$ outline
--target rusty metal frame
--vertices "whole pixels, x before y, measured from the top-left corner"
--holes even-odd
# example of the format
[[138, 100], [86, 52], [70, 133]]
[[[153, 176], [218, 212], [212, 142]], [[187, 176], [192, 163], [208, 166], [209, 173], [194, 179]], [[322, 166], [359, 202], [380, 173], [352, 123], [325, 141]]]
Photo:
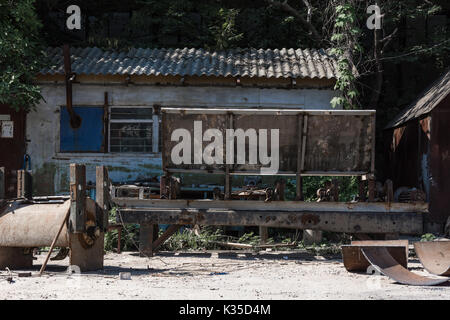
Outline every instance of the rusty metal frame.
[[[271, 115], [275, 116], [286, 115], [303, 117], [304, 121], [302, 128], [303, 132], [297, 133], [302, 136], [301, 149], [301, 158], [297, 166], [296, 170], [288, 171], [279, 170], [276, 175], [283, 176], [294, 176], [298, 177], [305, 176], [363, 176], [367, 175], [371, 176], [374, 174], [375, 158], [375, 110], [314, 110], [304, 109], [300, 110], [276, 109], [258, 109], [256, 112], [255, 109], [217, 108], [180, 108], [166, 107], [161, 109], [162, 114], [201, 115], [230, 115], [230, 117], [244, 115]], [[370, 167], [367, 171], [346, 171], [324, 170], [320, 171], [308, 170], [304, 170], [305, 165], [308, 122], [308, 116], [319, 116], [317, 115], [330, 116], [372, 116], [371, 123], [372, 128], [370, 146], [371, 150]], [[275, 174], [265, 174], [254, 170], [245, 171], [231, 170], [235, 166], [225, 165], [223, 169], [211, 168], [202, 169], [194, 168], [179, 168], [169, 167], [165, 160], [166, 151], [163, 143], [163, 148], [162, 152], [163, 158], [163, 170], [167, 173], [199, 173], [220, 174], [228, 176], [251, 175], [273, 175]], [[229, 120], [227, 128], [233, 128], [232, 121]], [[166, 141], [165, 131], [163, 126], [163, 141]]]

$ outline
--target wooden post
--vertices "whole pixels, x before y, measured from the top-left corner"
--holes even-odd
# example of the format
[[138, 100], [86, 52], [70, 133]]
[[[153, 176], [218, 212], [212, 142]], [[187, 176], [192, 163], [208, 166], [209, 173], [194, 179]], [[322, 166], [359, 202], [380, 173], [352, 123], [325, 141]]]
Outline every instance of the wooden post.
[[339, 183], [337, 179], [333, 179], [332, 182], [333, 197], [333, 201], [335, 202], [339, 202]]
[[259, 229], [260, 239], [260, 243], [262, 244], [266, 244], [268, 239], [268, 227], [266, 227], [260, 226]]
[[23, 170], [17, 170], [17, 193], [16, 197], [19, 198], [23, 198], [24, 196], [24, 179]]
[[105, 233], [108, 227], [109, 209], [109, 181], [107, 168], [104, 166], [96, 166], [96, 202], [102, 210], [100, 214], [101, 216], [97, 219], [101, 225], [101, 227]]
[[141, 224], [140, 227], [140, 231], [139, 240], [140, 238], [139, 247], [140, 255], [143, 256], [147, 256], [152, 257], [153, 255], [153, 248], [154, 230], [154, 226], [153, 224], [149, 224], [145, 223], [147, 224]]
[[298, 128], [297, 149], [297, 162], [296, 183], [296, 200], [301, 201], [303, 200], [302, 179], [301, 175], [302, 167], [302, 151], [303, 129], [303, 115], [299, 114], [297, 118], [298, 118]]
[[85, 230], [85, 219], [86, 197], [86, 169], [84, 165], [76, 164], [70, 164], [70, 189], [71, 201], [69, 223], [69, 228], [71, 232], [76, 233], [83, 233]]
[[358, 183], [359, 201], [361, 202], [365, 202], [366, 200], [365, 182], [364, 181], [360, 175], [358, 178]]
[[103, 118], [103, 129], [104, 139], [105, 143], [103, 144], [102, 151], [106, 153], [109, 151], [109, 103], [108, 92], [104, 92], [104, 103], [103, 107], [104, 111]]
[[5, 199], [6, 197], [6, 182], [5, 167], [0, 167], [0, 199]]
[[30, 172], [26, 170], [17, 170], [17, 198], [21, 198], [32, 199], [32, 177]]
[[[225, 200], [227, 200], [231, 199], [232, 188], [232, 184], [230, 172], [230, 166], [232, 165], [227, 163], [227, 158], [226, 149], [224, 154], [225, 160], [225, 177], [224, 196]], [[229, 112], [227, 121], [228, 123], [228, 128], [231, 129], [233, 128], [233, 114]]]
[[375, 179], [371, 174], [368, 179], [368, 197], [369, 202], [374, 202], [375, 200], [375, 193], [376, 183]]
[[393, 181], [389, 179], [387, 180], [386, 180], [385, 184], [386, 202], [390, 202], [389, 203], [394, 201], [394, 200]]

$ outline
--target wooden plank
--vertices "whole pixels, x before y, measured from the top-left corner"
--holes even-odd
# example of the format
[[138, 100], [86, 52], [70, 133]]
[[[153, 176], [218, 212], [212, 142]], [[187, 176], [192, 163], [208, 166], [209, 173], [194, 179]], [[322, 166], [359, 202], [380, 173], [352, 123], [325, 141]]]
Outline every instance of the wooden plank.
[[71, 202], [69, 222], [69, 228], [71, 232], [76, 233], [81, 233], [85, 231], [85, 227], [86, 219], [85, 215], [86, 205], [86, 169], [84, 165], [76, 164], [70, 164], [70, 184]]
[[101, 233], [99, 237], [95, 242], [93, 246], [89, 248], [85, 248], [79, 238], [79, 234], [69, 233], [70, 249], [69, 259], [71, 266], [78, 266], [81, 272], [94, 271], [98, 270], [103, 269], [104, 259], [103, 260], [104, 252], [104, 233]]
[[107, 168], [104, 166], [96, 166], [96, 202], [101, 209], [100, 216], [97, 222], [101, 223], [101, 228], [106, 232], [108, 228], [109, 199], [109, 181]]
[[170, 225], [160, 237], [153, 242], [152, 247], [152, 251], [154, 252], [168, 239], [176, 232], [179, 230], [182, 225]]
[[423, 215], [419, 213], [384, 213], [362, 212], [330, 212], [304, 211], [298, 212], [266, 211], [214, 209], [137, 209], [123, 208], [121, 212], [124, 223], [159, 224], [181, 224], [248, 226], [259, 226], [279, 228], [305, 229], [352, 233], [393, 233], [418, 235], [423, 233]]

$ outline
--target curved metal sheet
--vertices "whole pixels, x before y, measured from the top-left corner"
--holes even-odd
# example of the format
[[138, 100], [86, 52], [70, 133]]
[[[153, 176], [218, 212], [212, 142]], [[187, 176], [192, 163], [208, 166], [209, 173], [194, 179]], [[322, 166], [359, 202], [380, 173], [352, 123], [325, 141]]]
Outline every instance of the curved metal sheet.
[[447, 282], [450, 278], [434, 278], [422, 276], [415, 273], [411, 272], [400, 265], [389, 253], [386, 247], [365, 247], [361, 249], [366, 258], [377, 271], [402, 284], [418, 286], [429, 286], [441, 284]]
[[450, 276], [450, 241], [431, 241], [429, 242], [416, 242], [414, 245], [416, 253], [420, 261], [426, 270], [431, 273], [436, 275], [445, 276]]

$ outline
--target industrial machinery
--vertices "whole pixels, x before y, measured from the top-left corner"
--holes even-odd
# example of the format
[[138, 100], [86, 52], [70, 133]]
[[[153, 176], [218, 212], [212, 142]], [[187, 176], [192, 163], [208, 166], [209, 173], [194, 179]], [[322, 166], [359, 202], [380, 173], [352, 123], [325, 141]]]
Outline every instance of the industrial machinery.
[[17, 199], [1, 200], [0, 219], [0, 268], [20, 269], [32, 267], [33, 261], [33, 249], [40, 247], [49, 247], [53, 244], [69, 254], [71, 266], [78, 266], [81, 271], [91, 271], [103, 268], [104, 241], [104, 234], [108, 226], [108, 207], [109, 187], [106, 167], [97, 167], [96, 201], [86, 196], [86, 184], [85, 165], [70, 164], [70, 196], [32, 197], [31, 192], [31, 174], [24, 170], [18, 171], [18, 194]]
[[[331, 231], [360, 235], [362, 237], [372, 234], [423, 234], [423, 217], [428, 213], [428, 204], [422, 201], [394, 202], [392, 182], [388, 181], [379, 193], [375, 179], [375, 110], [316, 110], [200, 108], [162, 108], [162, 162], [164, 174], [160, 182], [160, 199], [117, 197], [110, 199], [118, 208], [117, 222], [140, 224], [141, 236], [141, 251], [150, 254], [182, 225], [259, 226], [263, 232], [268, 227]], [[348, 202], [339, 202], [338, 188], [331, 185], [319, 192], [320, 202], [303, 202], [302, 180], [303, 176], [359, 176], [360, 190], [358, 201]], [[180, 199], [179, 174], [205, 174], [223, 178], [223, 185], [215, 190], [213, 199]], [[233, 191], [233, 176], [278, 176], [273, 187], [253, 193], [246, 190], [240, 198]], [[224, 142], [230, 130], [235, 133], [239, 130], [244, 139], [240, 146], [235, 140], [209, 154], [217, 161], [205, 160], [204, 154], [211, 151], [210, 144]], [[284, 201], [285, 176], [296, 177], [296, 200]], [[255, 147], [262, 137], [266, 145], [265, 153], [259, 155], [263, 162], [257, 162], [250, 159], [250, 149], [261, 151], [261, 146]], [[154, 227], [159, 224], [172, 225], [156, 240]], [[270, 171], [269, 157], [275, 158], [277, 152], [279, 160], [275, 171]], [[278, 144], [276, 150], [271, 143], [277, 136]], [[180, 153], [180, 144], [186, 143]], [[180, 136], [185, 136], [186, 140], [181, 141]], [[249, 199], [242, 202], [234, 199]], [[276, 135], [270, 136], [273, 131]]]

